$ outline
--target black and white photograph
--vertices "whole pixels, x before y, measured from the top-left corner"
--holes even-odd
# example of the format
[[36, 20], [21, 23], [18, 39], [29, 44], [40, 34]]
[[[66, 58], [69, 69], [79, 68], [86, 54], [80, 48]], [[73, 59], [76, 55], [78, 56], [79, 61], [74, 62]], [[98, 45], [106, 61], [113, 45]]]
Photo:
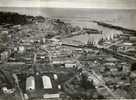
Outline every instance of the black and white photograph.
[[136, 0], [0, 0], [0, 100], [99, 100], [97, 99], [111, 100], [115, 99], [117, 100], [136, 99]]

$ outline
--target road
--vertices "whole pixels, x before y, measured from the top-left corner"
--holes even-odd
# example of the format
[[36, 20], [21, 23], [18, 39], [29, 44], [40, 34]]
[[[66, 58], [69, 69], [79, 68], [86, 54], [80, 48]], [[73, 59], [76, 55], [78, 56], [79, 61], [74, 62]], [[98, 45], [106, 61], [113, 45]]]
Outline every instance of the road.
[[19, 85], [18, 79], [16, 75], [17, 74], [13, 74], [13, 78], [15, 79], [16, 86], [18, 90], [20, 97], [21, 100], [25, 100], [24, 96], [23, 95], [22, 91]]

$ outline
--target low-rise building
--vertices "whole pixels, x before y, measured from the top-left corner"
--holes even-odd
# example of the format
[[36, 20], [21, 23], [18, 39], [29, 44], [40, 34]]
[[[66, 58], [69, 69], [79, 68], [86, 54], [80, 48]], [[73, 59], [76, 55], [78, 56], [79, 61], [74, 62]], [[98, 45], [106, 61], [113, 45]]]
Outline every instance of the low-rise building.
[[35, 81], [34, 76], [29, 76], [26, 80], [26, 90], [34, 90], [35, 88]]
[[66, 63], [65, 66], [65, 68], [72, 68], [76, 67], [76, 63]]

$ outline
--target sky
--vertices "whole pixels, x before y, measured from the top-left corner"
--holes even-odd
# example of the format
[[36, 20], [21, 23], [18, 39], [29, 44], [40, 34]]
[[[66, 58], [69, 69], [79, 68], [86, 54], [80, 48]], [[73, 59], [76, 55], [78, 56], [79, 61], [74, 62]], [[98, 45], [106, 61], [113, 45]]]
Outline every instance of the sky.
[[117, 9], [136, 9], [136, 0], [0, 0], [0, 7], [42, 7], [57, 8], [102, 8]]

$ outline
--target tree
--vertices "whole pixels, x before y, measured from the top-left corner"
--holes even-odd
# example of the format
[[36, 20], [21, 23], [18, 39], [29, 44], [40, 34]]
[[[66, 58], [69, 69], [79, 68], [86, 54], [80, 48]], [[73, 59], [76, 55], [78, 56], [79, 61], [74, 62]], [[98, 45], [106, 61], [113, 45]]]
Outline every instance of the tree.
[[81, 86], [86, 90], [92, 88], [94, 88], [93, 81], [94, 80], [90, 81], [88, 79], [88, 75], [86, 73], [82, 73], [81, 76], [82, 77], [81, 80]]

